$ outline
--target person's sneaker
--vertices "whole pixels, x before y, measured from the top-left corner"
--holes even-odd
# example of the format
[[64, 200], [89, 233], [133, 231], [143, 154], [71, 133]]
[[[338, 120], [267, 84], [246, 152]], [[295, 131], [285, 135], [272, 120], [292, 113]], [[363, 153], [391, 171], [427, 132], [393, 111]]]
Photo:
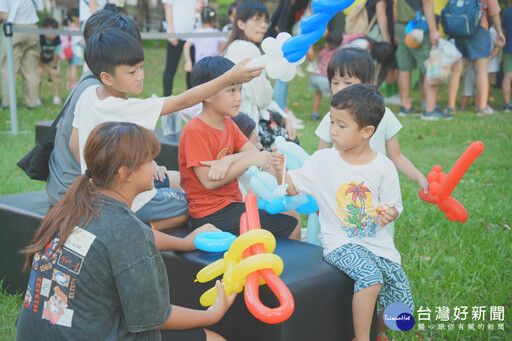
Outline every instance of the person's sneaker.
[[384, 101], [386, 105], [397, 105], [397, 106], [401, 105], [401, 100], [399, 96], [399, 94], [395, 94], [395, 95], [385, 98]]
[[36, 101], [35, 107], [38, 107], [43, 105], [43, 104], [40, 98], [39, 97]]
[[320, 74], [321, 72], [321, 71], [318, 66], [316, 62], [310, 62], [306, 68], [306, 71], [310, 73], [316, 74]]
[[421, 117], [422, 120], [433, 121], [439, 120], [440, 118], [444, 119], [449, 120], [453, 119], [453, 115], [449, 114], [446, 114], [442, 112], [438, 109], [437, 108], [430, 112], [424, 112]]
[[420, 114], [412, 105], [411, 108], [407, 109], [405, 107], [401, 106], [401, 108], [398, 114], [399, 117], [404, 117], [418, 115]]
[[494, 115], [496, 112], [492, 107], [488, 106], [486, 108], [482, 109], [477, 109], [476, 111], [476, 115], [479, 116], [483, 116]]
[[320, 116], [318, 113], [312, 113], [312, 118], [315, 120], [320, 120], [321, 117]]
[[456, 109], [448, 107], [446, 107], [443, 111], [444, 114], [453, 115], [456, 111]]
[[300, 65], [299, 64], [296, 68], [296, 75], [299, 77], [303, 78], [305, 75], [305, 74]]
[[59, 106], [62, 105], [62, 101], [60, 97], [55, 97], [57, 96], [53, 97], [53, 105]]
[[512, 103], [505, 103], [504, 105], [503, 112], [509, 113], [507, 112], [512, 112]]

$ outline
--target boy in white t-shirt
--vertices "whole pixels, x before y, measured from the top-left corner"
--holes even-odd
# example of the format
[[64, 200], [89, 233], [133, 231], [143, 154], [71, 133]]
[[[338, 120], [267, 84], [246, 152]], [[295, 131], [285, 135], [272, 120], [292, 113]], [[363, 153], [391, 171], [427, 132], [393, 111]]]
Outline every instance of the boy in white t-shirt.
[[[357, 84], [348, 87], [336, 94], [331, 102], [330, 123], [330, 136], [335, 148], [323, 149], [316, 152], [307, 160], [301, 169], [289, 171], [285, 175], [288, 195], [312, 195], [320, 208], [321, 240], [324, 251], [324, 259], [338, 268], [355, 280], [352, 310], [356, 340], [369, 340], [370, 328], [376, 299], [379, 298], [380, 305], [384, 308], [390, 304], [396, 302], [403, 302], [414, 312], [414, 306], [408, 280], [400, 264], [401, 258], [394, 245], [393, 239], [386, 229], [387, 224], [395, 220], [402, 211], [402, 202], [397, 171], [390, 159], [371, 149], [369, 141], [379, 124], [384, 114], [385, 108], [383, 99], [374, 86], [367, 84]], [[274, 165], [277, 179], [282, 179], [284, 164], [284, 156], [274, 151]], [[386, 328], [383, 319], [383, 309], [379, 316], [378, 332], [382, 333]]]
[[[328, 64], [327, 73], [332, 93], [335, 94], [350, 85], [364, 83], [373, 84], [375, 77], [375, 65], [373, 60], [369, 53], [359, 48], [351, 47], [349, 48], [339, 49], [333, 56]], [[400, 122], [389, 108], [386, 107], [383, 118], [370, 140], [370, 147], [376, 151], [388, 156], [399, 171], [417, 183], [426, 192], [428, 189], [429, 184], [426, 178], [401, 151], [397, 136], [402, 127]], [[320, 139], [318, 149], [329, 148], [333, 145], [329, 133], [330, 116], [328, 112], [322, 120], [315, 132]], [[388, 230], [391, 235], [394, 236], [394, 226], [392, 223]]]
[[[139, 95], [143, 89], [144, 69], [143, 71], [144, 54], [141, 44], [130, 35], [113, 27], [91, 36], [86, 46], [85, 58], [93, 74], [101, 81], [102, 85], [89, 87], [82, 93], [75, 107], [75, 116], [73, 122], [73, 130], [70, 140], [70, 148], [80, 164], [82, 173], [87, 169], [83, 156], [83, 152], [86, 140], [93, 128], [98, 124], [111, 121], [121, 121], [135, 123], [153, 131], [160, 116], [172, 113], [194, 105], [211, 96], [230, 84], [245, 82], [260, 74], [260, 68], [248, 68], [244, 66], [247, 61], [242, 62], [218, 78], [189, 90], [179, 95], [170, 97], [141, 99], [135, 98], [127, 98], [128, 95]], [[160, 220], [175, 217], [177, 213], [181, 216], [178, 225], [183, 223], [183, 215], [187, 211], [182, 209], [184, 197], [178, 196], [167, 188], [161, 188], [139, 194], [133, 202], [132, 208], [137, 214], [139, 210], [152, 200], [156, 200], [158, 205], [169, 204], [167, 212], [160, 212], [156, 219]], [[174, 174], [165, 174], [160, 168], [155, 167], [155, 178], [161, 181], [168, 180], [166, 175], [171, 177], [170, 188], [180, 190], [179, 175], [173, 178]], [[142, 219], [147, 223], [154, 220]], [[177, 204], [179, 208], [174, 209], [173, 204]], [[156, 214], [158, 206], [152, 212]], [[164, 190], [170, 193], [159, 193]]]

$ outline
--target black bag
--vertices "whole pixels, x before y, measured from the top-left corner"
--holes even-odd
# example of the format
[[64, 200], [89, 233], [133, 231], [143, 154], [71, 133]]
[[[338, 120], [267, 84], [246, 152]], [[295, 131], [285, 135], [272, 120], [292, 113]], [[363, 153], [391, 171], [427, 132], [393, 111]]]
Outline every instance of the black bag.
[[[43, 140], [37, 142], [33, 149], [17, 162], [17, 166], [21, 168], [31, 179], [35, 180], [46, 181], [49, 175], [49, 160], [53, 150], [57, 124], [69, 106], [70, 99], [75, 90], [72, 91], [59, 114], [52, 124], [47, 134], [41, 139]], [[90, 79], [95, 78], [93, 75], [89, 75], [82, 80], [83, 81]]]
[[35, 180], [46, 181], [49, 175], [49, 159], [54, 147], [54, 142], [56, 130], [56, 126], [62, 115], [67, 107], [65, 104], [59, 115], [54, 121], [48, 132], [41, 141], [37, 141], [33, 149], [17, 162], [17, 166], [21, 168], [31, 179]]

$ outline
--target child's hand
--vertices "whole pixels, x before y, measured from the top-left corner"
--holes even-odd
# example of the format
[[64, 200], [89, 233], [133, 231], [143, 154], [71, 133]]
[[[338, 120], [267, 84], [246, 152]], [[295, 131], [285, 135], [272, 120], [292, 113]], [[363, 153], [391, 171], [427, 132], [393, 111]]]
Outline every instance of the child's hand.
[[200, 233], [210, 231], [222, 231], [214, 226], [214, 225], [207, 223], [196, 229], [185, 237], [184, 236], [183, 240], [185, 244], [185, 249], [188, 251], [195, 250], [197, 249], [194, 242], [196, 236]]
[[263, 66], [253, 67], [247, 67], [246, 64], [251, 60], [248, 58], [236, 64], [233, 68], [228, 71], [233, 79], [233, 83], [245, 83], [260, 75], [264, 68]]
[[272, 168], [272, 164], [273, 160], [272, 153], [271, 153], [267, 151], [261, 151], [255, 154], [255, 162], [257, 166], [263, 168], [264, 170], [268, 170]]
[[158, 166], [154, 160], [154, 179], [158, 181], [163, 182], [165, 179], [166, 174], [167, 170], [165, 166]]
[[421, 177], [417, 182], [424, 191], [424, 193], [426, 193], [428, 192], [429, 184], [428, 180], [422, 175]]
[[212, 306], [209, 307], [208, 310], [210, 312], [214, 315], [215, 323], [219, 321], [224, 315], [233, 303], [236, 297], [236, 292], [234, 292], [227, 297], [226, 296], [223, 285], [222, 285], [220, 280], [216, 280], [216, 286], [218, 293], [217, 298]]
[[377, 221], [380, 226], [384, 226], [395, 220], [398, 216], [398, 212], [395, 207], [390, 207], [390, 206], [386, 204], [382, 204], [377, 206], [376, 210], [378, 215], [378, 217]]
[[185, 71], [187, 72], [191, 72], [193, 67], [192, 64], [192, 62], [186, 62], [184, 68]]
[[273, 148], [272, 146], [272, 165], [277, 173], [282, 173], [284, 169], [285, 165], [284, 166], [285, 158], [284, 154], [281, 154], [277, 152], [278, 148], [274, 146]]
[[201, 161], [201, 165], [210, 167], [208, 174], [208, 180], [213, 181], [223, 180], [232, 164], [229, 157], [224, 157], [219, 160]]

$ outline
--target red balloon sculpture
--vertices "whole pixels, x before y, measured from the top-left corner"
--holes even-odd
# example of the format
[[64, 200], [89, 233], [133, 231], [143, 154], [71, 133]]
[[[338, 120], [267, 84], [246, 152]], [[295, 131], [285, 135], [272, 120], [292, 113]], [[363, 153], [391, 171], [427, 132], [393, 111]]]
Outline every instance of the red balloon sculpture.
[[[249, 311], [257, 318], [262, 321], [271, 324], [281, 323], [289, 318], [292, 314], [294, 310], [294, 300], [292, 295], [287, 287], [272, 269], [263, 269], [250, 273], [246, 278], [245, 289], [244, 293], [245, 301]], [[245, 198], [246, 206], [246, 212], [241, 216], [240, 223], [240, 234], [252, 230], [261, 228], [260, 225], [259, 213], [257, 205], [257, 200], [254, 194], [249, 191]], [[260, 276], [261, 276], [280, 302], [280, 306], [275, 308], [270, 308], [266, 306], [260, 301], [259, 294], [259, 284]], [[256, 254], [265, 253], [264, 245], [260, 243], [251, 246], [243, 252], [244, 259]]]
[[429, 203], [437, 205], [440, 210], [445, 213], [446, 217], [452, 221], [458, 221], [465, 223], [468, 216], [467, 211], [461, 203], [454, 198], [450, 196], [453, 191], [467, 170], [470, 166], [482, 152], [484, 148], [484, 144], [480, 141], [475, 141], [464, 152], [454, 165], [448, 174], [444, 173], [439, 165], [434, 166], [431, 172], [426, 176], [429, 183], [428, 193], [424, 193], [422, 189], [418, 194], [421, 199]]

